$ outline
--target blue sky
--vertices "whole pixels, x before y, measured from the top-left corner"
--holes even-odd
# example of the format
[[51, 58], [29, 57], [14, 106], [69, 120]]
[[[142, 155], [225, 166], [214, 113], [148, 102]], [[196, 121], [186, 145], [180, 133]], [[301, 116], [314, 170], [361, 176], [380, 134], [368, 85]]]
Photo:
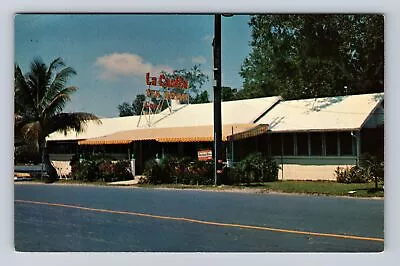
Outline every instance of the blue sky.
[[[72, 78], [69, 85], [77, 86], [79, 90], [73, 95], [71, 103], [66, 107], [66, 111], [72, 112], [79, 111], [91, 112], [103, 117], [118, 116], [117, 105], [125, 101], [130, 103], [138, 93], [145, 93], [145, 73], [149, 71], [156, 75], [160, 70], [189, 69], [195, 64], [201, 64], [201, 68], [211, 80], [201, 88], [209, 91], [210, 99], [212, 95], [212, 48], [211, 44], [214, 32], [214, 15], [155, 15], [121, 14], [21, 14], [15, 16], [15, 63], [20, 65], [24, 73], [28, 71], [30, 62], [36, 57], [41, 57], [47, 64], [57, 57], [62, 57], [67, 65], [73, 67], [78, 73]], [[250, 53], [251, 30], [248, 25], [249, 15], [236, 15], [232, 17], [222, 18], [222, 85], [237, 88], [242, 88], [242, 79], [238, 73], [245, 57]]]

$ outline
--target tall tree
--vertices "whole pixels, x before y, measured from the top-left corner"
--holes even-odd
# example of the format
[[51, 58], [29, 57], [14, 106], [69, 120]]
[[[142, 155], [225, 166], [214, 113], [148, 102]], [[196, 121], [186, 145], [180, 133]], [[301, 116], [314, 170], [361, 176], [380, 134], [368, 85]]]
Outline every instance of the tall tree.
[[71, 100], [70, 95], [78, 89], [72, 86], [67, 87], [67, 83], [71, 76], [76, 74], [74, 69], [66, 66], [61, 58], [54, 59], [48, 67], [40, 58], [35, 58], [31, 63], [29, 72], [24, 75], [20, 67], [16, 63], [14, 80], [15, 108], [14, 112], [15, 122], [15, 139], [22, 139], [28, 143], [34, 144], [39, 152], [49, 172], [51, 179], [57, 178], [57, 174], [55, 169], [52, 165], [46, 147], [46, 137], [50, 134], [56, 131], [66, 132], [72, 130], [78, 132], [82, 132], [87, 121], [92, 120], [100, 121], [94, 114], [81, 112], [75, 113], [70, 113], [62, 112], [67, 102]]
[[244, 80], [244, 90], [240, 92], [247, 98], [274, 95], [281, 95], [287, 99], [329, 96], [344, 94], [356, 94], [383, 91], [384, 81], [384, 37], [384, 19], [382, 15], [373, 15], [364, 14], [360, 15], [256, 15], [251, 17], [249, 24], [252, 30], [251, 52], [242, 65], [240, 73]]
[[207, 91], [203, 91], [200, 93], [196, 94], [195, 98], [190, 96], [190, 103], [195, 104], [205, 103], [209, 103], [209, 98], [208, 93]]
[[119, 115], [121, 117], [129, 116], [133, 116], [134, 114], [133, 108], [131, 107], [133, 106], [126, 102], [122, 102], [124, 103], [118, 105]]
[[202, 72], [201, 67], [202, 66], [195, 64], [190, 70], [184, 69], [175, 70], [171, 73], [163, 72], [168, 78], [172, 78], [181, 77], [188, 81], [189, 81], [189, 86], [190, 92], [195, 94], [196, 95], [201, 92], [198, 90], [209, 80], [208, 76]]
[[238, 90], [237, 89], [233, 89], [230, 87], [223, 86], [221, 89], [221, 95], [222, 101], [230, 101], [237, 100], [237, 94]]
[[122, 104], [118, 105], [119, 115], [120, 117], [127, 116], [140, 115], [142, 110], [143, 103], [146, 99], [146, 96], [143, 94], [138, 94], [131, 104], [124, 102]]
[[[201, 66], [196, 64], [190, 70], [184, 69], [175, 70], [171, 73], [163, 72], [167, 77], [173, 79], [177, 77], [181, 77], [189, 82], [189, 95], [194, 99], [198, 99], [194, 102], [199, 103], [208, 102], [208, 95], [204, 94], [204, 91], [200, 91], [201, 87], [209, 80], [209, 77], [201, 70]], [[185, 92], [182, 90], [177, 90], [177, 92]]]

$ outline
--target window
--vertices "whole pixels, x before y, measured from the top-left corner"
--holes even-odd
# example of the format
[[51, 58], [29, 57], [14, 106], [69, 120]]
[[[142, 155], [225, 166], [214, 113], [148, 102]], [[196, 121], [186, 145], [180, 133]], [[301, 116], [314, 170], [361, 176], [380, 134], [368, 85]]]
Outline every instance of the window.
[[340, 142], [340, 155], [345, 156], [354, 155], [353, 150], [353, 142], [355, 138], [351, 135], [351, 132], [341, 132], [340, 134], [339, 132]]
[[76, 153], [77, 149], [77, 144], [75, 143], [62, 142], [58, 143], [48, 142], [47, 144], [49, 153], [58, 154], [72, 154]]
[[310, 133], [311, 151], [311, 155], [314, 156], [321, 156], [322, 154], [322, 138], [321, 133]]
[[326, 155], [329, 156], [336, 156], [338, 155], [337, 142], [337, 133], [335, 132], [329, 132], [325, 134], [326, 151]]
[[281, 147], [281, 135], [279, 134], [271, 134], [270, 136], [271, 154], [272, 156], [276, 156], [281, 155], [282, 152]]
[[297, 155], [302, 156], [308, 156], [308, 134], [306, 133], [299, 133], [296, 135], [297, 141]]
[[102, 150], [106, 153], [115, 154], [123, 154], [128, 153], [128, 145], [114, 144], [110, 144], [112, 145], [104, 145], [103, 147], [104, 149]]
[[293, 134], [289, 133], [288, 134], [284, 134], [282, 135], [283, 141], [283, 154], [286, 155], [294, 155], [294, 147]]

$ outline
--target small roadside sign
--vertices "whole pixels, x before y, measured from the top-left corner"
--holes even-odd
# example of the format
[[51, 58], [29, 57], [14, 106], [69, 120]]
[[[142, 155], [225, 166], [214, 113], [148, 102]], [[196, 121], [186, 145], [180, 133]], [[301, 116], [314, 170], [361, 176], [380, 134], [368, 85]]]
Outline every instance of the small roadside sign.
[[212, 160], [212, 150], [210, 149], [206, 149], [208, 150], [198, 150], [198, 160], [201, 161], [205, 161]]

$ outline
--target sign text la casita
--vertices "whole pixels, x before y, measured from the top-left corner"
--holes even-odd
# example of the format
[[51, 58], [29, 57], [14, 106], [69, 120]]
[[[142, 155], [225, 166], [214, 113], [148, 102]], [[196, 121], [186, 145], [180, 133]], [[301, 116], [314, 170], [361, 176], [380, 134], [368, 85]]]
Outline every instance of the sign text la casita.
[[158, 79], [155, 77], [151, 77], [149, 72], [147, 73], [146, 74], [146, 85], [159, 86], [166, 88], [188, 89], [189, 85], [189, 82], [181, 77], [176, 77], [175, 79], [171, 79], [167, 78], [164, 74], [160, 74]]

